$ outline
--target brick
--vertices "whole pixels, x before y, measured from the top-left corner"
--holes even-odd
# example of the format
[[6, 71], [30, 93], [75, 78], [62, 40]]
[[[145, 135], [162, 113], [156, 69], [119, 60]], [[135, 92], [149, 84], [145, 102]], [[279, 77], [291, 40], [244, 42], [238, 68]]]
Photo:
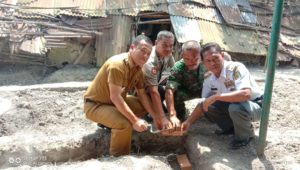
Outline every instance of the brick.
[[189, 160], [188, 159], [187, 155], [185, 154], [181, 154], [183, 155], [177, 155], [177, 160], [180, 166], [181, 170], [192, 170], [192, 166]]

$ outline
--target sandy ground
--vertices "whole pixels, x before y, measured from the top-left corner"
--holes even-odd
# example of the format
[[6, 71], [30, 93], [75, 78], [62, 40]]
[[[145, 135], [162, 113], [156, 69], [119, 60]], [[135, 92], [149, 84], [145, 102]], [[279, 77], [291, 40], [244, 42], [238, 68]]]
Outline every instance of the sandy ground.
[[[178, 169], [178, 165], [174, 165], [174, 153], [186, 153], [193, 165], [193, 169], [300, 169], [300, 108], [299, 103], [300, 69], [290, 68], [277, 68], [274, 84], [274, 90], [269, 121], [269, 125], [265, 155], [261, 157], [257, 157], [255, 149], [258, 138], [259, 121], [255, 123], [257, 137], [246, 147], [235, 152], [227, 148], [232, 136], [216, 136], [213, 132], [217, 127], [205, 119], [201, 119], [194, 124], [185, 139], [167, 139], [157, 136], [137, 135], [133, 149], [135, 151], [134, 156], [129, 156], [117, 158], [106, 156], [109, 137], [109, 131], [102, 129], [98, 129], [96, 125], [85, 119], [82, 109], [82, 96], [90, 80], [92, 80], [98, 69], [93, 67], [69, 65], [58, 68], [49, 68], [38, 66], [10, 65], [1, 64], [0, 73], [0, 168], [20, 169], [97, 169], [96, 167], [103, 169]], [[251, 67], [250, 71], [263, 88], [265, 75], [260, 67]], [[187, 102], [189, 110], [193, 108], [196, 100]], [[151, 147], [156, 142], [161, 145]], [[143, 144], [147, 147], [140, 148]]]

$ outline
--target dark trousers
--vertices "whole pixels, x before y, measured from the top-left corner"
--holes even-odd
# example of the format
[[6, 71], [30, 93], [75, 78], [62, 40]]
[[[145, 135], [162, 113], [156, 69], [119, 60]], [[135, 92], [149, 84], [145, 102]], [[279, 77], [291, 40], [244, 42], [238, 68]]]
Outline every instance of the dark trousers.
[[158, 91], [160, 95], [161, 99], [162, 107], [164, 112], [167, 113], [168, 111], [165, 105], [164, 106], [165, 94], [165, 86], [163, 85], [158, 85]]
[[246, 140], [250, 138], [248, 137], [252, 137], [253, 133], [252, 121], [256, 121], [259, 120], [260, 116], [261, 108], [257, 103], [251, 101], [247, 101], [238, 103], [234, 103], [222, 102], [218, 101], [211, 105], [210, 105], [207, 112], [205, 112], [205, 116], [210, 120], [214, 122], [223, 130], [228, 130], [233, 127], [234, 127], [235, 135], [235, 139], [240, 140]]
[[178, 119], [182, 121], [183, 122], [186, 118], [186, 112], [185, 101], [197, 98], [201, 98], [201, 91], [197, 92], [190, 91], [185, 89], [178, 89], [175, 91], [174, 98], [174, 105], [177, 115]]

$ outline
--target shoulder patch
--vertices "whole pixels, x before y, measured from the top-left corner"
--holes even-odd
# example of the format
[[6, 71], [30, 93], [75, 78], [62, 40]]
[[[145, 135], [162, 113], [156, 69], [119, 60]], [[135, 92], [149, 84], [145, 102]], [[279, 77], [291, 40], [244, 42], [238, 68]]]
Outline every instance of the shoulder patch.
[[151, 74], [156, 75], [157, 75], [157, 67], [152, 67], [151, 70]]
[[235, 80], [239, 79], [241, 76], [241, 75], [238, 69], [237, 70], [237, 66], [235, 66], [233, 71], [233, 75], [235, 76], [233, 76]]
[[213, 72], [208, 71], [204, 73], [204, 79], [206, 79], [213, 74], [211, 73]]
[[234, 71], [235, 67], [233, 64], [229, 64], [226, 66], [226, 70], [229, 71]]

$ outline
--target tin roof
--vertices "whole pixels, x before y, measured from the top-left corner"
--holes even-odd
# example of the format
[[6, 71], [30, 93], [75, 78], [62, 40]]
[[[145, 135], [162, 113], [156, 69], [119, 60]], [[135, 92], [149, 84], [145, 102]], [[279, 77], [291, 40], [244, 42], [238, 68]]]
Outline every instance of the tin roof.
[[185, 3], [191, 2], [200, 4], [206, 6], [214, 6], [213, 0], [166, 0], [170, 3], [182, 2]]
[[219, 23], [223, 23], [222, 22], [221, 16], [218, 13], [217, 9], [212, 7], [203, 7], [192, 4], [170, 4], [168, 8], [169, 9], [168, 13], [171, 15], [178, 16], [182, 16], [190, 18], [194, 18], [207, 20]]
[[259, 43], [258, 38], [258, 37], [255, 31], [251, 30], [238, 29], [224, 25], [202, 20], [198, 20], [200, 21], [198, 22], [202, 38], [203, 43], [214, 42], [215, 42], [221, 45], [226, 51], [249, 54], [262, 55], [266, 55], [266, 49], [263, 45]]
[[195, 40], [199, 42], [201, 39], [201, 35], [200, 30], [198, 26], [198, 22], [196, 20], [192, 19], [184, 18], [186, 17], [171, 16], [171, 22], [174, 29], [175, 35], [178, 42], [183, 43], [188, 40]]
[[200, 20], [189, 19], [182, 17], [175, 16], [171, 16], [171, 20], [175, 33], [177, 40], [182, 43], [186, 41], [191, 39], [196, 40], [202, 43], [215, 42], [219, 44], [227, 51], [239, 53], [253, 54], [260, 55], [266, 55], [266, 49], [263, 45], [259, 43], [257, 35], [255, 31], [247, 30], [236, 29], [225, 25], [199, 19]]
[[252, 11], [252, 9], [248, 1], [249, 0], [214, 0], [217, 7], [221, 13], [224, 19], [227, 23], [234, 24], [256, 24], [256, 17]]
[[55, 16], [61, 14], [67, 14], [71, 16], [77, 16], [86, 17], [87, 15], [92, 16], [99, 16], [104, 17], [106, 16], [105, 11], [105, 0], [62, 0], [17, 0], [16, 5], [22, 8], [16, 10], [21, 16], [27, 13], [38, 14], [43, 14]]
[[10, 28], [7, 24], [1, 23], [0, 24], [0, 37], [8, 37], [9, 36]]

